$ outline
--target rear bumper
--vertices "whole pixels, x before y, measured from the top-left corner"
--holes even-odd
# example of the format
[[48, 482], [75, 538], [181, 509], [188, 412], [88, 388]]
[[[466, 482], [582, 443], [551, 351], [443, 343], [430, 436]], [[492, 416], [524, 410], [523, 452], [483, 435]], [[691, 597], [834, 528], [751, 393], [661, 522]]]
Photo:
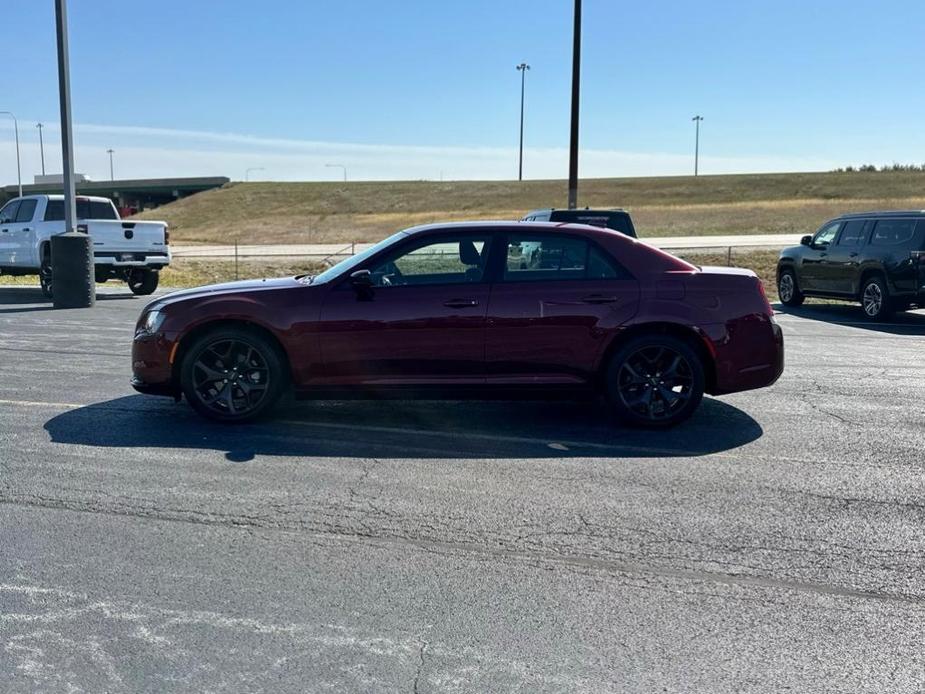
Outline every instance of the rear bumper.
[[705, 331], [711, 341], [715, 357], [715, 381], [711, 394], [719, 394], [737, 392], [770, 386], [778, 380], [784, 370], [784, 343], [782, 329], [773, 319], [765, 315], [756, 314], [736, 319], [719, 326], [711, 326]]
[[134, 252], [130, 251], [122, 252], [94, 252], [94, 263], [97, 268], [103, 267], [122, 268], [144, 268], [159, 269], [168, 265], [172, 259], [169, 250], [165, 252]]

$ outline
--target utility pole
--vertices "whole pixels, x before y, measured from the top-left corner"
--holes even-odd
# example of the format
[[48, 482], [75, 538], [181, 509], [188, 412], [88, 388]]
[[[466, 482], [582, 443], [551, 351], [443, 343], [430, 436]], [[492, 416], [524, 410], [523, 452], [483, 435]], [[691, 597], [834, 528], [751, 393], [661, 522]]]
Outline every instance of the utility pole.
[[703, 119], [701, 115], [697, 115], [691, 119], [695, 122], [695, 156], [694, 177], [698, 176], [699, 172], [699, 133], [700, 123]]
[[41, 164], [42, 174], [44, 176], [46, 172], [45, 169], [44, 152], [43, 137], [43, 127], [44, 127], [42, 123], [37, 123], [36, 126], [38, 130], [40, 143]]
[[581, 34], [581, 0], [575, 0], [574, 9], [572, 83], [571, 106], [571, 120], [569, 170], [568, 208], [574, 210], [577, 206], [578, 182], [579, 113], [579, 98], [580, 64], [581, 50], [580, 46]]
[[518, 180], [522, 182], [523, 170], [523, 147], [524, 125], [524, 106], [525, 84], [525, 72], [531, 68], [526, 62], [523, 62], [515, 67], [521, 74], [522, 79], [521, 90], [520, 117], [520, 135], [519, 158], [519, 169]]
[[114, 149], [108, 149], [107, 152], [109, 155], [110, 170], [111, 182], [115, 181], [114, 180], [113, 157]]
[[324, 165], [327, 168], [339, 168], [343, 169], [343, 180], [346, 184], [347, 180], [347, 169], [345, 165], [337, 164], [331, 164], [329, 163]]
[[22, 197], [23, 192], [22, 187], [20, 165], [20, 153], [18, 131], [18, 122], [14, 114], [9, 111], [0, 111], [0, 115], [8, 115], [13, 119], [16, 150], [17, 167], [18, 193], [19, 197]]

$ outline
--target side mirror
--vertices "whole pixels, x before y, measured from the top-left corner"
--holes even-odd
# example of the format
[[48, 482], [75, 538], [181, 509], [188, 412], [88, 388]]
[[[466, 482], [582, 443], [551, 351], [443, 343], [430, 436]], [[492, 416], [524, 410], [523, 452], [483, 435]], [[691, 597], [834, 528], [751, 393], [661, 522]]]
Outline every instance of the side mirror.
[[351, 285], [356, 292], [359, 299], [367, 300], [372, 298], [374, 284], [370, 270], [366, 269], [361, 269], [350, 274], [349, 279]]
[[811, 235], [807, 235], [802, 237], [800, 243], [804, 246], [811, 246], [813, 237]]

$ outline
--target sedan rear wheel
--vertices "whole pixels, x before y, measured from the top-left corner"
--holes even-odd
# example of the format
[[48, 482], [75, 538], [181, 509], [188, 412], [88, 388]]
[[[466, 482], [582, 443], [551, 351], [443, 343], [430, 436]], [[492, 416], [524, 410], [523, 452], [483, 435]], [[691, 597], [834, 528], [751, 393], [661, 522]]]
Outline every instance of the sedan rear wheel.
[[671, 427], [690, 417], [701, 401], [705, 385], [704, 368], [700, 357], [685, 341], [666, 335], [652, 335], [635, 338], [620, 349], [613, 357], [608, 369], [606, 387], [608, 401], [618, 417], [631, 424], [649, 427]]
[[197, 340], [186, 353], [181, 370], [181, 383], [184, 394], [192, 407], [201, 414], [211, 419], [228, 422], [241, 422], [255, 419], [269, 411], [282, 394], [285, 371], [278, 349], [262, 336], [243, 329], [230, 328], [216, 330]]

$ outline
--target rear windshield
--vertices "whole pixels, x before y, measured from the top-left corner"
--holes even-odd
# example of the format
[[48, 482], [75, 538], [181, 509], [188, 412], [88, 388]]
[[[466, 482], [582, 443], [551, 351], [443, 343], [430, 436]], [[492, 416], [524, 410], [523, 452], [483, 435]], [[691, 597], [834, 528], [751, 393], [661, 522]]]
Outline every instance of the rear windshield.
[[585, 210], [554, 210], [551, 215], [551, 221], [576, 223], [609, 228], [635, 238], [636, 236], [630, 217], [625, 213]]
[[[117, 213], [111, 203], [107, 201], [93, 201], [85, 200], [77, 200], [76, 207], [77, 219], [84, 220], [88, 219], [95, 220], [114, 220], [118, 219]], [[64, 218], [64, 200], [50, 200], [47, 206], [44, 221], [62, 221]]]

